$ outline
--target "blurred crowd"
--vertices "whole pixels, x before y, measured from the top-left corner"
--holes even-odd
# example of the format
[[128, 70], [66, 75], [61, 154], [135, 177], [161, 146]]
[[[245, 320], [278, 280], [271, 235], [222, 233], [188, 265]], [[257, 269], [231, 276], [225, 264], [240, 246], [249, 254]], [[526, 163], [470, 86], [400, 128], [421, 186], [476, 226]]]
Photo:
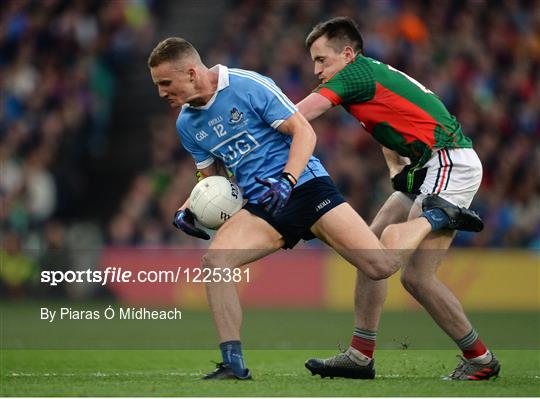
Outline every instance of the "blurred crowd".
[[[17, 287], [17, 282], [28, 278], [35, 270], [35, 263], [48, 251], [63, 252], [70, 240], [81, 245], [81, 233], [85, 239], [85, 244], [91, 247], [101, 241], [102, 233], [92, 224], [87, 225], [66, 223], [71, 220], [77, 221], [78, 203], [84, 197], [90, 195], [85, 178], [85, 167], [89, 161], [99, 160], [107, 149], [110, 130], [111, 114], [115, 97], [115, 84], [120, 68], [126, 65], [137, 52], [151, 44], [153, 28], [152, 10], [146, 1], [52, 0], [5, 0], [0, 3], [0, 227], [2, 267], [0, 276], [7, 286]], [[32, 249], [34, 256], [27, 256], [19, 250], [24, 247]], [[66, 267], [70, 260], [63, 260]]]
[[[317, 22], [339, 15], [348, 15], [357, 21], [363, 34], [366, 55], [395, 66], [433, 90], [460, 122], [466, 135], [470, 136], [485, 168], [482, 186], [472, 206], [480, 212], [487, 225], [482, 234], [458, 234], [457, 246], [540, 248], [540, 2], [536, 0], [481, 1], [315, 0], [233, 0], [212, 34], [212, 45], [200, 50], [207, 65], [221, 64], [255, 70], [272, 78], [295, 103], [317, 86], [309, 54], [303, 45], [306, 36]], [[73, 233], [69, 228], [77, 217], [76, 200], [88, 195], [85, 182], [85, 165], [89, 159], [98, 159], [106, 151], [119, 71], [137, 54], [142, 61], [155, 42], [153, 1], [43, 0], [11, 0], [0, 4], [0, 219], [3, 257], [17, 258], [14, 264], [29, 265], [36, 259], [19, 259], [21, 246], [37, 248], [64, 248], [67, 239], [80, 244], [86, 228], [79, 224]], [[94, 241], [114, 245], [201, 245], [205, 244], [173, 230], [171, 217], [195, 184], [193, 161], [181, 147], [174, 127], [175, 113], [155, 116], [147, 131], [152, 138], [148, 151], [151, 167], [137, 174], [120, 204], [111, 204], [117, 212], [106, 226], [88, 225]], [[359, 213], [369, 222], [392, 190], [379, 145], [345, 112], [338, 108], [312, 123], [318, 136], [317, 153], [344, 194]], [[25, 266], [19, 266], [13, 276], [24, 275]]]
[[[304, 46], [305, 37], [317, 22], [339, 15], [348, 15], [357, 21], [363, 34], [366, 55], [390, 64], [418, 80], [437, 94], [461, 123], [465, 134], [471, 137], [484, 166], [482, 187], [472, 206], [480, 212], [486, 223], [483, 234], [458, 234], [456, 245], [490, 247], [540, 247], [540, 85], [540, 2], [536, 1], [352, 1], [294, 0], [260, 1], [235, 1], [223, 19], [222, 28], [214, 33], [214, 40], [209, 49], [200, 49], [207, 65], [222, 64], [254, 70], [271, 77], [293, 101], [298, 102], [317, 85], [309, 55]], [[174, 129], [175, 113], [157, 119], [151, 130], [154, 138], [151, 150], [153, 166], [135, 179], [109, 229], [111, 243], [151, 245], [164, 242], [198, 244], [197, 240], [174, 232], [170, 224], [171, 217], [195, 184], [193, 163], [179, 145]], [[385, 164], [378, 144], [342, 109], [331, 112], [313, 123], [318, 139], [316, 154], [321, 158], [339, 187], [358, 212], [370, 221], [391, 191]]]

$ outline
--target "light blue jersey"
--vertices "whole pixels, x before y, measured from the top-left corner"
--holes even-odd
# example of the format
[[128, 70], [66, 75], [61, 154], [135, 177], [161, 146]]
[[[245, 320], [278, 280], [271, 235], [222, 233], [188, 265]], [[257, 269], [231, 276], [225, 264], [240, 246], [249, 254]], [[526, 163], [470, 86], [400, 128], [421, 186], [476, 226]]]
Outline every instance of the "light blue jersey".
[[[220, 159], [234, 174], [245, 198], [250, 202], [255, 202], [266, 188], [256, 182], [255, 177], [266, 178], [279, 176], [287, 163], [292, 137], [276, 131], [277, 127], [297, 111], [296, 107], [282, 92], [272, 80], [254, 72], [238, 69], [229, 69], [221, 64], [211, 68], [219, 73], [216, 93], [205, 106], [197, 107], [184, 105], [178, 118], [176, 124], [183, 146], [193, 157], [199, 170], [211, 165], [216, 159]], [[312, 156], [298, 181], [298, 186], [315, 177], [328, 176], [327, 172], [318, 159]]]

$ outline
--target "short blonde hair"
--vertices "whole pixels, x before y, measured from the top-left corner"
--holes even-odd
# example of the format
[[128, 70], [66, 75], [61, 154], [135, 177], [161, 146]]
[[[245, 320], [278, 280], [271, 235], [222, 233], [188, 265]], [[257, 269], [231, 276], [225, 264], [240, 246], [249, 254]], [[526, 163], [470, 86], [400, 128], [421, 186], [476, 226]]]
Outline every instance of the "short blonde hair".
[[169, 37], [159, 43], [152, 51], [147, 61], [148, 67], [152, 68], [157, 66], [164, 62], [185, 59], [183, 58], [193, 57], [200, 62], [200, 58], [199, 54], [192, 44], [186, 40], [178, 37]]

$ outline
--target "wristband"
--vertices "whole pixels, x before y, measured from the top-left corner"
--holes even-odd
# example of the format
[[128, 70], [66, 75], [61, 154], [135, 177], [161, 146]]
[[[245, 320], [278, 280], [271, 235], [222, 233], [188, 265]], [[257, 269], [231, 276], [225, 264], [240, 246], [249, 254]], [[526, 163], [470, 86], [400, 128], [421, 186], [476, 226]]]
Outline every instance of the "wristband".
[[291, 187], [294, 187], [297, 183], [297, 179], [291, 173], [287, 172], [282, 172], [281, 177], [285, 178], [291, 185]]

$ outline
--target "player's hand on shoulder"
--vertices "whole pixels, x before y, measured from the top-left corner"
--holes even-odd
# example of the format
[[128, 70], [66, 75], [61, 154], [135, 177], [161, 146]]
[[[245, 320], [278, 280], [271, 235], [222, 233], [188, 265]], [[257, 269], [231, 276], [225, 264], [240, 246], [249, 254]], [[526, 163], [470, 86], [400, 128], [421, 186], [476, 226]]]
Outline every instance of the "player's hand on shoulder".
[[177, 211], [174, 216], [173, 223], [174, 226], [189, 235], [206, 240], [210, 240], [210, 236], [203, 230], [195, 226], [195, 216], [188, 207]]
[[418, 168], [414, 168], [413, 165], [405, 165], [403, 169], [392, 178], [392, 186], [396, 191], [400, 191], [406, 193], [416, 194], [420, 194], [420, 188], [422, 185], [426, 176], [427, 171], [427, 167]]
[[284, 172], [278, 179], [274, 178], [263, 179], [256, 177], [257, 182], [267, 187], [267, 190], [258, 198], [257, 203], [264, 207], [265, 211], [270, 212], [274, 215], [284, 207], [288, 201], [295, 184], [296, 184], [296, 178], [288, 173]]

